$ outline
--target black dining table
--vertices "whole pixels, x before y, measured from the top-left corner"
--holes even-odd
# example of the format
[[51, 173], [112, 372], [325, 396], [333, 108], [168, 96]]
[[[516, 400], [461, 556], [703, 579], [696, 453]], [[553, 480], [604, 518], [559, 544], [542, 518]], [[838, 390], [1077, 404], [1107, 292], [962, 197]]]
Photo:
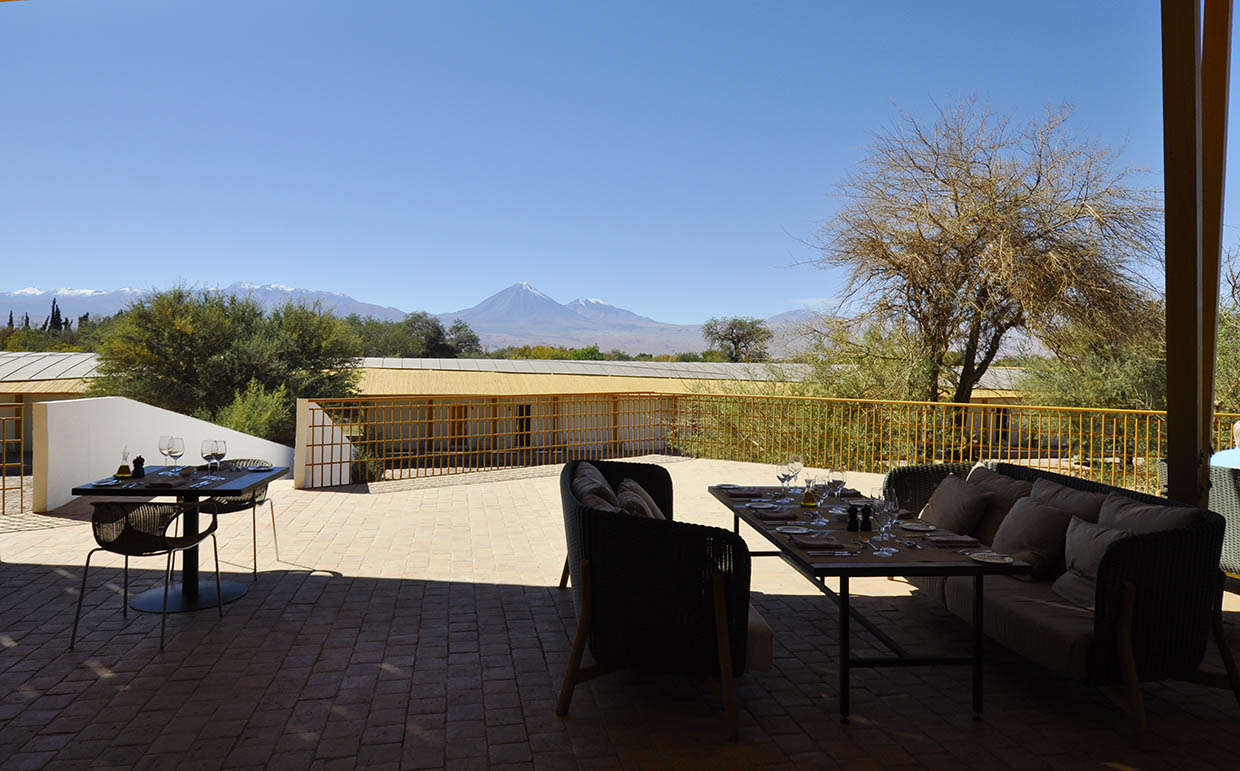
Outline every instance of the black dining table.
[[[183, 504], [196, 504], [200, 499], [218, 496], [246, 496], [288, 473], [288, 467], [247, 467], [233, 468], [225, 461], [221, 469], [208, 470], [206, 466], [159, 466], [147, 468], [143, 478], [111, 477], [71, 488], [72, 495], [146, 498], [174, 496]], [[215, 580], [199, 579], [199, 548], [195, 546], [182, 552], [181, 582], [169, 588], [167, 607], [168, 612], [183, 612], [215, 607], [238, 599], [248, 591], [248, 585], [234, 581], [222, 581], [218, 595]], [[129, 605], [137, 610], [158, 613], [163, 609], [163, 587], [159, 586], [133, 596]], [[199, 506], [189, 505], [181, 516], [183, 536], [192, 536], [199, 533]]]

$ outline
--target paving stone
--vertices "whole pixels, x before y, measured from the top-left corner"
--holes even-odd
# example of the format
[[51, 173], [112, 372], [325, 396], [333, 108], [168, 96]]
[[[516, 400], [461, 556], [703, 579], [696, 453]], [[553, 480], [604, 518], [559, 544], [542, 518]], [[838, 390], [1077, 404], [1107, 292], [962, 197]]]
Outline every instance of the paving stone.
[[[747, 673], [737, 681], [741, 742], [729, 745], [716, 684], [624, 671], [578, 685], [568, 717], [554, 712], [576, 624], [571, 593], [556, 588], [565, 553], [556, 467], [503, 476], [469, 475], [348, 492], [293, 490], [286, 482], [273, 486], [284, 564], [276, 560], [268, 526], [259, 530], [260, 580], [249, 584], [250, 532], [242, 518], [221, 520], [220, 546], [225, 572], [250, 588], [220, 619], [213, 613], [176, 614], [168, 619], [169, 645], [158, 651], [158, 615], [119, 612], [120, 560], [102, 554], [93, 565], [75, 652], [66, 646], [83, 556], [93, 543], [82, 502], [22, 521], [58, 525], [6, 533], [0, 576], [0, 768], [524, 768], [715, 767], [928, 768], [1231, 767], [1240, 751], [1233, 695], [1179, 681], [1143, 685], [1152, 734], [1144, 751], [1135, 749], [1123, 719], [1097, 690], [1052, 679], [999, 648], [988, 651], [985, 723], [970, 720], [968, 679], [958, 668], [855, 671], [850, 725], [838, 723], [838, 619], [833, 604], [778, 559], [754, 558], [750, 599], [776, 630], [773, 670]], [[854, 580], [855, 606], [909, 649], [938, 652], [968, 649], [969, 629], [904, 581]], [[677, 520], [731, 528], [731, 519], [704, 488], [714, 482], [769, 483], [768, 466], [662, 458], [675, 479]], [[1240, 652], [1240, 597], [1233, 582], [1226, 599], [1225, 628]], [[134, 560], [131, 589], [160, 584], [159, 560]], [[883, 655], [875, 641], [854, 627], [854, 655]], [[760, 535], [744, 532], [751, 549], [764, 547]], [[850, 473], [850, 483], [867, 488], [871, 479]], [[1220, 667], [1212, 648], [1206, 666]]]

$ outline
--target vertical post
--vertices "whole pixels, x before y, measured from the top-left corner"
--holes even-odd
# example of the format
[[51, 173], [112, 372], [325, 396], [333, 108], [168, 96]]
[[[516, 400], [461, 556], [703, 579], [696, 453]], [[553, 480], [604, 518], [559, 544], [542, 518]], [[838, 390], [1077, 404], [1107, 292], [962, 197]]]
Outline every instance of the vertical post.
[[1162, 0], [1162, 59], [1164, 130], [1165, 226], [1168, 458], [1168, 497], [1185, 502], [1197, 502], [1202, 498], [1201, 470], [1205, 445], [1202, 435], [1202, 338], [1201, 332], [1202, 288], [1202, 243], [1200, 5], [1199, 1]]
[[[1201, 417], [1204, 443], [1212, 447], [1213, 431], [1213, 396], [1219, 291], [1219, 264], [1221, 259], [1225, 174], [1232, 17], [1233, 0], [1205, 0], [1201, 62], [1202, 258], [1202, 396], [1204, 404]], [[1208, 470], [1203, 466], [1202, 479], [1208, 479]]]

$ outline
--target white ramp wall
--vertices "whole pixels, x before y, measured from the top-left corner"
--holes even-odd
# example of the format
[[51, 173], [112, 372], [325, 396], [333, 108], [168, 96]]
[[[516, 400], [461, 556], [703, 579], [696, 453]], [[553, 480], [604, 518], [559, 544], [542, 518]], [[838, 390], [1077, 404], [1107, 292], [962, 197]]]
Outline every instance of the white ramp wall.
[[158, 450], [158, 439], [162, 434], [184, 438], [185, 452], [181, 463], [201, 464], [200, 445], [203, 439], [221, 439], [227, 442], [227, 458], [262, 458], [278, 466], [292, 467], [293, 448], [122, 397], [99, 397], [32, 404], [33, 464], [33, 511], [46, 512], [72, 500], [71, 487], [113, 474], [121, 463], [121, 450], [128, 448], [130, 460], [137, 455], [144, 456], [148, 469], [161, 465], [165, 460]]

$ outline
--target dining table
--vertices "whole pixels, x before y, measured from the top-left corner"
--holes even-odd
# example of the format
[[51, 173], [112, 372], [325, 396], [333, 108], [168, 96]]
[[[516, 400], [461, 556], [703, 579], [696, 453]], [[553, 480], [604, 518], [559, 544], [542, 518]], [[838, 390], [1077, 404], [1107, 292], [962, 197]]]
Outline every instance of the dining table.
[[[71, 493], [77, 496], [133, 497], [140, 498], [173, 497], [186, 506], [180, 518], [183, 536], [193, 536], [199, 534], [199, 500], [219, 496], [246, 496], [288, 474], [289, 468], [276, 466], [234, 466], [223, 460], [219, 468], [210, 469], [207, 465], [147, 467], [143, 477], [109, 477], [73, 487]], [[215, 607], [237, 600], [248, 591], [248, 585], [235, 581], [222, 581], [218, 593], [215, 581], [199, 578], [199, 548], [195, 546], [182, 551], [181, 581], [168, 589], [167, 612], [186, 612]], [[163, 608], [164, 598], [163, 587], [159, 586], [133, 596], [129, 605], [139, 611], [159, 613]]]
[[[839, 607], [839, 706], [841, 722], [848, 722], [850, 711], [850, 669], [857, 667], [969, 666], [972, 670], [972, 703], [974, 720], [981, 720], [983, 704], [984, 629], [984, 577], [991, 575], [1020, 575], [1030, 573], [1031, 565], [1006, 555], [996, 555], [977, 540], [940, 530], [906, 512], [898, 522], [919, 522], [907, 529], [899, 524], [892, 527], [895, 540], [877, 541], [875, 532], [848, 531], [848, 514], [838, 514], [849, 506], [872, 506], [878, 502], [850, 490], [820, 502], [824, 511], [836, 510], [819, 519], [813, 507], [802, 506], [797, 496], [779, 503], [780, 488], [721, 484], [708, 487], [709, 492], [733, 513], [733, 531], [739, 534], [742, 522], [764, 537], [775, 549], [750, 552], [753, 557], [779, 557], [809, 580]], [[926, 656], [913, 654], [850, 604], [850, 579], [898, 576], [970, 576], [974, 583], [972, 652], [966, 656]], [[894, 655], [889, 657], [852, 657], [850, 650], [850, 623], [854, 619]], [[838, 579], [838, 591], [827, 585], [826, 578]], [[895, 553], [879, 554], [882, 546], [894, 547]]]

